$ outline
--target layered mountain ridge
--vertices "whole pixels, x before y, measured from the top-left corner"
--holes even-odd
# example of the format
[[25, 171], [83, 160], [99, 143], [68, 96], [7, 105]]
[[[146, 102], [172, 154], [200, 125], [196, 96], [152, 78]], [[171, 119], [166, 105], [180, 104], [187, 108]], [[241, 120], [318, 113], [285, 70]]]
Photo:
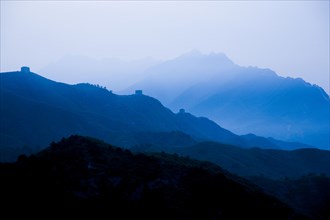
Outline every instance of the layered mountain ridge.
[[[329, 181], [330, 154], [328, 150], [321, 150], [309, 145], [293, 142], [282, 141], [268, 137], [262, 137], [251, 133], [244, 135], [237, 135], [223, 128], [208, 118], [195, 116], [182, 109], [176, 113], [165, 107], [157, 99], [144, 95], [141, 89], [132, 95], [117, 95], [101, 86], [85, 83], [70, 85], [53, 81], [31, 72], [28, 67], [23, 67], [21, 71], [0, 73], [0, 161], [15, 161], [18, 155], [17, 163], [0, 163], [1, 189], [1, 201], [7, 207], [28, 208], [33, 211], [36, 206], [52, 213], [70, 213], [83, 216], [90, 215], [97, 218], [101, 215], [120, 215], [124, 218], [140, 217], [144, 219], [187, 219], [229, 219], [245, 217], [256, 219], [326, 219], [329, 214]], [[116, 148], [92, 138], [81, 137], [80, 135], [98, 138], [122, 148]], [[32, 197], [37, 203], [29, 203]], [[25, 214], [35, 216], [34, 211]], [[38, 153], [30, 156], [21, 154]], [[248, 181], [235, 175], [250, 179]], [[50, 147], [44, 149], [51, 142]], [[130, 148], [131, 152], [124, 148]]]
[[236, 64], [223, 54], [202, 54], [195, 51], [151, 67], [146, 70], [150, 75], [131, 87], [129, 91], [139, 87], [161, 101], [172, 110], [185, 109], [193, 114], [207, 117], [237, 134], [253, 133], [260, 136], [271, 137], [287, 141], [301, 142], [326, 149], [329, 149], [329, 141], [330, 100], [328, 94], [320, 87], [309, 83], [300, 78], [294, 79], [289, 77], [285, 78], [277, 75], [273, 70], [254, 67], [243, 67]]
[[[147, 132], [157, 133], [162, 132], [169, 133], [177, 131], [187, 134], [195, 141], [210, 140], [245, 147], [283, 148], [283, 143], [269, 139], [253, 136], [239, 136], [221, 127], [209, 119], [202, 117], [196, 117], [183, 111], [176, 114], [167, 109], [157, 100], [139, 93], [132, 95], [117, 95], [102, 87], [85, 83], [74, 85], [70, 85], [50, 80], [29, 71], [18, 71], [14, 72], [1, 73], [1, 85], [0, 89], [1, 95], [1, 133], [1, 148], [5, 151], [10, 151], [10, 149], [22, 147], [36, 149], [46, 145], [52, 141], [56, 141], [72, 134], [78, 134], [100, 138], [114, 144], [125, 147], [130, 147], [136, 144], [142, 144], [132, 137]], [[306, 145], [298, 144], [291, 144], [292, 148], [311, 147]]]

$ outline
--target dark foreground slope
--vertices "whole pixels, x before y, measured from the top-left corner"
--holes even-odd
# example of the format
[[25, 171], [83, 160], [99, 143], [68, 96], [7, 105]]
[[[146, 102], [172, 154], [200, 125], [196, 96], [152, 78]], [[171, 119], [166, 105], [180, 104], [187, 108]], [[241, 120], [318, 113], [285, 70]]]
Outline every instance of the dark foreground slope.
[[196, 159], [209, 161], [220, 166], [234, 174], [246, 177], [251, 176], [262, 176], [273, 179], [296, 178], [312, 173], [330, 176], [330, 151], [317, 149], [300, 149], [289, 151], [283, 150], [265, 149], [255, 148], [245, 149], [238, 147], [212, 142], [202, 142], [192, 146], [184, 148], [172, 148], [167, 151], [173, 153], [177, 153], [183, 156], [188, 156]]
[[274, 219], [296, 219], [297, 217], [291, 209], [273, 197], [263, 194], [260, 190], [241, 179], [227, 173], [217, 166], [211, 164], [164, 154], [149, 156], [142, 154], [133, 154], [126, 150], [115, 148], [98, 141], [77, 136], [71, 136], [35, 155], [29, 157], [21, 156], [15, 164], [0, 164], [0, 191], [3, 214], [9, 211], [13, 217], [17, 212], [11, 212], [11, 210], [25, 210], [25, 217], [32, 216], [37, 217], [41, 211], [54, 217], [74, 214], [76, 218], [91, 215], [95, 219], [205, 219]]
[[330, 219], [330, 178], [325, 176], [320, 175], [310, 174], [297, 179], [272, 180], [267, 179], [263, 177], [254, 177], [249, 179], [263, 188], [268, 194], [275, 196], [281, 200], [288, 204], [300, 213], [302, 213], [314, 219], [320, 220], [325, 219], [323, 220]]

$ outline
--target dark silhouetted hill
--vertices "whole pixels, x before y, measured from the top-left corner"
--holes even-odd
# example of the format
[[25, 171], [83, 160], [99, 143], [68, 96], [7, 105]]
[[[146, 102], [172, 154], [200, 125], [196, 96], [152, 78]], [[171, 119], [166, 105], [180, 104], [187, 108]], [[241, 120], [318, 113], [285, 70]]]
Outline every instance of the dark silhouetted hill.
[[257, 184], [263, 188], [267, 193], [276, 197], [288, 204], [300, 213], [302, 213], [314, 219], [325, 220], [330, 218], [330, 178], [322, 175], [317, 175], [312, 173], [298, 179], [292, 179], [288, 178], [284, 180], [271, 180], [261, 177], [248, 178], [253, 182]]
[[72, 216], [76, 218], [89, 217], [96, 219], [197, 219], [277, 219], [297, 219], [298, 217], [288, 206], [273, 197], [266, 195], [257, 187], [245, 180], [234, 176], [224, 171], [219, 167], [210, 163], [193, 160], [163, 153], [151, 155], [133, 154], [127, 150], [116, 148], [96, 140], [79, 136], [72, 136], [57, 143], [52, 143], [50, 147], [35, 155], [27, 157], [22, 154], [16, 163], [6, 164], [0, 164], [0, 195], [2, 215], [9, 215], [14, 218], [23, 213], [26, 218], [31, 217], [38, 218], [48, 216], [55, 217]]
[[292, 178], [297, 178], [310, 173], [323, 174], [330, 177], [330, 151], [315, 149], [301, 149], [289, 151], [283, 150], [265, 149], [255, 148], [245, 149], [238, 147], [212, 142], [202, 142], [193, 146], [182, 148], [172, 148], [167, 150], [170, 152], [177, 153], [183, 156], [188, 156], [196, 159], [209, 161], [214, 163], [235, 174], [246, 177], [251, 176], [261, 176], [273, 179], [282, 179], [287, 177]]

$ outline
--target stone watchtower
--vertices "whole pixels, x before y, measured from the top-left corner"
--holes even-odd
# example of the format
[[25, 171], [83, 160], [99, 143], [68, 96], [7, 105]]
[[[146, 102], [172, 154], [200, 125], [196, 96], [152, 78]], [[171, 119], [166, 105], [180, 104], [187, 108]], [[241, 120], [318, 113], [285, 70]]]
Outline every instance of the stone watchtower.
[[136, 90], [135, 93], [135, 95], [143, 95], [143, 94], [142, 90]]
[[21, 72], [24, 73], [29, 73], [30, 72], [30, 68], [26, 66], [22, 66], [21, 68]]

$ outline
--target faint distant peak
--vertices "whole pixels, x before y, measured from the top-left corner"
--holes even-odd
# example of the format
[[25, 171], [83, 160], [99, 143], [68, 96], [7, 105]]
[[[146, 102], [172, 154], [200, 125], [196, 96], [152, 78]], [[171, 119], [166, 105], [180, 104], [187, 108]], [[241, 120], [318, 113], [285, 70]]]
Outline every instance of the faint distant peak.
[[222, 53], [217, 53], [213, 52], [211, 53], [207, 56], [215, 58], [217, 60], [221, 60], [223, 64], [224, 63], [227, 63], [231, 65], [236, 65], [226, 54]]
[[206, 55], [208, 56], [210, 56], [213, 57], [211, 56], [216, 57], [221, 57], [221, 58], [230, 60], [226, 54], [221, 52], [212, 52], [208, 54]]
[[202, 52], [196, 49], [194, 49], [190, 51], [181, 55], [180, 57], [186, 57], [199, 56], [203, 56]]
[[231, 61], [224, 53], [218, 52], [203, 53], [200, 51], [196, 49], [194, 49], [190, 51], [179, 56], [180, 57], [216, 57], [226, 59]]
[[203, 53], [200, 51], [196, 49], [194, 49], [190, 51], [181, 55], [175, 59], [182, 60], [192, 60], [190, 59], [197, 60], [202, 60], [216, 62], [223, 64], [235, 65], [232, 60], [227, 57], [224, 53], [216, 52], [207, 53]]

